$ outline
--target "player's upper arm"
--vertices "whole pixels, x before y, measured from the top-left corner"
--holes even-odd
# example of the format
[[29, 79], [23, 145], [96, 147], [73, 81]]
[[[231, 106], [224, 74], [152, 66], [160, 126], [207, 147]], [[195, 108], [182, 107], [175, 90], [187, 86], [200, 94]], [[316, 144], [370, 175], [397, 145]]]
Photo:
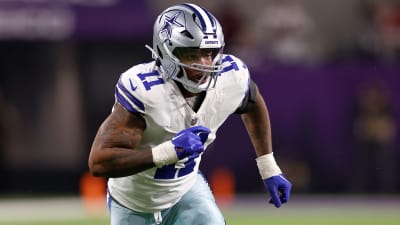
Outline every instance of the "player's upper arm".
[[100, 149], [105, 148], [120, 147], [134, 149], [139, 145], [142, 138], [142, 135], [146, 126], [144, 118], [138, 113], [134, 113], [128, 112], [120, 103], [116, 103], [111, 114], [107, 118], [100, 127], [95, 139], [94, 144], [94, 148]]
[[[136, 150], [140, 146], [142, 139], [144, 130], [146, 126], [145, 121], [141, 115], [129, 112], [118, 103], [116, 103], [111, 113], [102, 124], [99, 129], [93, 142], [88, 162], [91, 173], [95, 176], [112, 177], [124, 176], [133, 173], [133, 171], [141, 171], [144, 165], [151, 166], [151, 154], [147, 153], [147, 161], [143, 160], [141, 156], [134, 155], [132, 150]], [[140, 165], [135, 169], [126, 169], [131, 167], [125, 165], [129, 162], [130, 165]], [[139, 158], [140, 162], [131, 160], [134, 157]]]

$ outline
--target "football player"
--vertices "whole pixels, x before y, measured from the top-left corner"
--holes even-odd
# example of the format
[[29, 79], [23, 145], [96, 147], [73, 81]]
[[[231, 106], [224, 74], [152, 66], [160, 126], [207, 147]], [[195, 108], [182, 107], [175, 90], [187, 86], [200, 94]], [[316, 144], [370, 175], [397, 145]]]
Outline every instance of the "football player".
[[92, 175], [108, 177], [108, 201], [112, 225], [188, 224], [215, 225], [225, 224], [224, 218], [216, 204], [207, 182], [199, 171], [199, 164], [207, 146], [215, 140], [217, 130], [232, 113], [241, 114], [257, 155], [256, 162], [265, 186], [271, 197], [270, 202], [278, 207], [289, 200], [291, 184], [283, 175], [274, 158], [272, 151], [270, 122], [266, 105], [244, 62], [232, 55], [223, 54], [224, 38], [220, 24], [210, 12], [198, 5], [185, 3], [172, 6], [163, 11], [154, 22], [153, 47], [146, 46], [152, 53], [154, 61], [133, 66], [121, 75], [116, 85], [115, 92], [116, 101], [111, 113], [100, 127], [94, 140], [89, 158], [89, 167]]

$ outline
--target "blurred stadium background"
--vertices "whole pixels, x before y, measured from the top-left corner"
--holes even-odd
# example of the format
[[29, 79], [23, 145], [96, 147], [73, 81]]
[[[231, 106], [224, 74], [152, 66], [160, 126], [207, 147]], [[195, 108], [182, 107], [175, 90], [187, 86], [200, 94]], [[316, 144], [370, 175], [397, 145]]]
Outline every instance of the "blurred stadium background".
[[[266, 223], [279, 224], [347, 224], [399, 224], [400, 180], [399, 172], [400, 150], [400, 0], [248, 0], [222, 0], [218, 1], [194, 1], [206, 7], [218, 17], [223, 26], [227, 44], [225, 51], [239, 56], [247, 63], [267, 102], [271, 116], [274, 150], [282, 168], [293, 183], [293, 202], [279, 211], [264, 206], [264, 189], [254, 161], [255, 157], [250, 142], [238, 116], [232, 116], [219, 131], [217, 140], [206, 153], [201, 167], [228, 216], [228, 224], [240, 224], [255, 213]], [[151, 54], [143, 46], [152, 43], [152, 25], [157, 15], [165, 8], [180, 1], [164, 0], [0, 0], [0, 173], [2, 177], [0, 188], [0, 224], [34, 224], [33, 220], [45, 220], [52, 224], [70, 224], [72, 220], [90, 218], [84, 224], [107, 224], [107, 213], [103, 202], [104, 180], [94, 179], [87, 175], [87, 159], [92, 141], [99, 125], [110, 111], [114, 100], [114, 86], [120, 74], [134, 64], [151, 61]], [[286, 213], [290, 215], [291, 221], [282, 220]], [[265, 224], [255, 221], [248, 224]], [[348, 219], [354, 214], [357, 219]]]

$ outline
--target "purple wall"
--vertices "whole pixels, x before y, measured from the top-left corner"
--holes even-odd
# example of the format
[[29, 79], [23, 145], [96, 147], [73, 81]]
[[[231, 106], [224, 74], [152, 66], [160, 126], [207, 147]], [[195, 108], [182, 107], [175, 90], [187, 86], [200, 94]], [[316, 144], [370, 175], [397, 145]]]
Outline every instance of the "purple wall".
[[157, 15], [152, 13], [151, 7], [147, 1], [136, 1], [119, 0], [115, 5], [104, 7], [96, 7], [78, 6], [72, 7], [77, 21], [75, 25], [74, 37], [81, 40], [84, 39], [94, 40], [98, 39], [103, 40], [103, 39], [110, 40], [138, 40], [149, 37], [149, 34], [152, 34], [154, 21]]
[[[400, 66], [362, 64], [342, 64], [311, 67], [299, 67], [271, 66], [264, 70], [253, 71], [252, 77], [257, 82], [269, 108], [271, 119], [274, 151], [282, 167], [291, 167], [289, 161], [293, 160], [305, 162], [311, 170], [310, 191], [327, 191], [331, 192], [347, 190], [348, 180], [352, 179], [351, 172], [354, 160], [358, 160], [356, 155], [352, 133], [352, 121], [355, 93], [361, 84], [377, 79], [384, 81], [387, 85], [391, 102], [396, 114], [397, 139], [396, 152], [397, 162], [400, 138], [400, 80]], [[206, 154], [203, 163], [203, 169], [208, 176], [216, 168], [225, 164], [232, 169], [236, 176], [238, 189], [254, 191], [262, 189], [262, 184], [259, 180], [254, 158], [252, 147], [239, 117], [233, 115], [219, 132], [217, 141], [213, 149]], [[291, 179], [302, 179], [296, 176]]]
[[142, 0], [137, 0], [133, 1], [129, 0], [83, 1], [53, 0], [43, 0], [41, 1], [0, 1], [0, 17], [2, 21], [2, 25], [0, 28], [0, 40], [67, 40], [71, 39], [82, 40], [139, 40], [143, 38], [147, 38], [152, 32], [153, 24], [158, 12], [155, 12], [154, 6], [150, 2]]

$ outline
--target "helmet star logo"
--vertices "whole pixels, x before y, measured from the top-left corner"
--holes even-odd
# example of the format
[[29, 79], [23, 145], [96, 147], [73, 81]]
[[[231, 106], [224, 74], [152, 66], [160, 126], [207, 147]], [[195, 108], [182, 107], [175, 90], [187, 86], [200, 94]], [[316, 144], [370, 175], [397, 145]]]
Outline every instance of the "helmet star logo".
[[182, 12], [178, 12], [171, 16], [165, 15], [165, 18], [163, 26], [161, 28], [160, 33], [166, 33], [168, 39], [171, 38], [172, 30], [173, 26], [181, 27], [185, 27], [182, 24], [177, 21], [177, 19], [181, 13]]

